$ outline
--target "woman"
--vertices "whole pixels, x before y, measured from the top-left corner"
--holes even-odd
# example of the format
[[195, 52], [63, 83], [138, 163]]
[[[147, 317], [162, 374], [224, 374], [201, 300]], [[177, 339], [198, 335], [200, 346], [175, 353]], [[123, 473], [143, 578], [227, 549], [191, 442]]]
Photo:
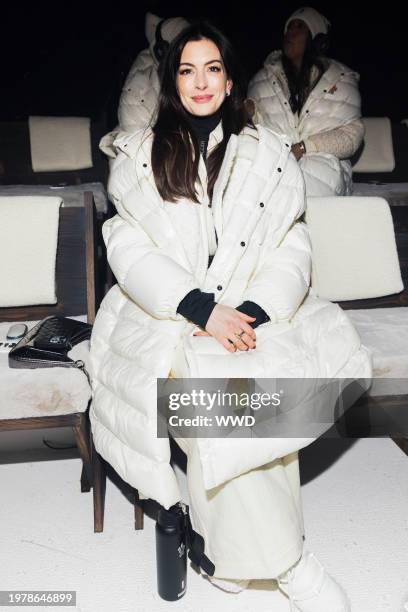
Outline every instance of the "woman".
[[[226, 38], [207, 23], [186, 28], [172, 43], [164, 63], [158, 113], [154, 128], [117, 138], [118, 153], [110, 176], [109, 191], [119, 213], [104, 224], [103, 230], [109, 261], [118, 282], [106, 295], [96, 318], [91, 345], [94, 397], [90, 415], [96, 449], [118, 472], [144, 495], [168, 508], [182, 498], [171, 464], [168, 439], [156, 437], [156, 379], [169, 377], [351, 377], [370, 376], [370, 359], [341, 308], [308, 295], [310, 275], [310, 245], [305, 225], [297, 221], [304, 211], [304, 183], [287, 139], [248, 122], [236, 59]], [[216, 566], [212, 582], [230, 590], [239, 590], [252, 578], [278, 578], [282, 590], [289, 591], [299, 610], [348, 610], [345, 595], [312, 555], [303, 551], [303, 530], [297, 450], [313, 439], [224, 439], [176, 438], [188, 457], [187, 474], [193, 526], [205, 539], [205, 553]]]
[[350, 195], [352, 183], [352, 171], [349, 159], [357, 150], [363, 140], [364, 128], [361, 118], [360, 97], [358, 86], [359, 75], [343, 64], [327, 57], [329, 21], [313, 8], [307, 7], [297, 10], [290, 16], [285, 25], [282, 51], [273, 51], [266, 59], [263, 67], [250, 82], [248, 95], [255, 102], [258, 122], [277, 132], [287, 134], [294, 142], [292, 150], [304, 174], [307, 195]]

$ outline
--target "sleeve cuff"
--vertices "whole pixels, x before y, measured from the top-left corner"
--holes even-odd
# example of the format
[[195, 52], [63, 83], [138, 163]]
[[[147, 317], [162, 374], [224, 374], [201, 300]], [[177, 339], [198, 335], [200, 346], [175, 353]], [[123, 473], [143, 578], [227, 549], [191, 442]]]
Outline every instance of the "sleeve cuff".
[[189, 292], [181, 301], [177, 309], [177, 313], [181, 314], [184, 317], [205, 330], [205, 327], [214, 307], [215, 307], [216, 303], [214, 300], [214, 293], [206, 293], [197, 288]]
[[254, 329], [263, 323], [268, 322], [270, 319], [264, 310], [257, 304], [251, 301], [245, 301], [235, 309], [239, 311], [252, 317], [256, 317], [255, 321], [248, 324]]
[[318, 148], [312, 139], [308, 138], [303, 140], [306, 149], [306, 153], [309, 153], [318, 152]]

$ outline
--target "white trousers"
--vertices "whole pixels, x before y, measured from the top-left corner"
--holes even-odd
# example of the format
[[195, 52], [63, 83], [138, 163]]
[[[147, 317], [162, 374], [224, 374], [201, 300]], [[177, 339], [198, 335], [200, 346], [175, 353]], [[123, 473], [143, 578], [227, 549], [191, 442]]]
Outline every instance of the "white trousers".
[[[218, 578], [241, 580], [250, 579], [272, 579], [286, 571], [300, 558], [303, 548], [304, 528], [299, 471], [298, 452], [292, 453], [249, 471], [211, 489], [205, 489], [200, 458], [196, 438], [174, 439], [187, 456], [187, 483], [190, 500], [190, 513], [192, 526], [205, 540], [205, 554], [215, 565], [214, 576]], [[170, 377], [188, 377], [188, 369], [180, 342], [173, 361]]]

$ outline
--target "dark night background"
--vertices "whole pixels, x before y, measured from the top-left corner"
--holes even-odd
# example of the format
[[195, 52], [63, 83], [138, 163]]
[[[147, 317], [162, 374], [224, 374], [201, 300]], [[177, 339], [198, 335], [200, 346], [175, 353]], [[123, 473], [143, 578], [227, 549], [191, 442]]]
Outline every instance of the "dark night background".
[[[261, 2], [254, 0], [245, 3], [211, 2], [135, 2], [131, 5], [110, 2], [108, 6], [66, 3], [19, 5], [10, 5], [3, 16], [0, 43], [2, 62], [0, 121], [25, 119], [29, 115], [69, 115], [88, 116], [111, 127], [116, 124], [116, 110], [122, 84], [130, 66], [139, 51], [148, 46], [144, 34], [144, 15], [148, 10], [160, 16], [207, 17], [227, 34], [236, 45], [249, 77], [260, 68], [266, 55], [273, 49], [280, 47], [282, 31], [285, 20], [302, 2]], [[388, 116], [395, 121], [408, 117], [408, 106], [406, 93], [407, 55], [405, 48], [407, 37], [406, 19], [395, 3], [383, 3], [378, 5], [313, 2], [312, 6], [323, 13], [332, 23], [330, 55], [359, 71], [364, 116]]]

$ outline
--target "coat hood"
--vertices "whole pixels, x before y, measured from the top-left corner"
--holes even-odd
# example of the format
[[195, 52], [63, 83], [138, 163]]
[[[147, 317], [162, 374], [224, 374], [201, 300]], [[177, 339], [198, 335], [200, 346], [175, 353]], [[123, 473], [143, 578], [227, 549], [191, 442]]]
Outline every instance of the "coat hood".
[[[161, 30], [162, 38], [169, 43], [185, 28], [190, 24], [183, 17], [173, 17], [165, 20], [162, 25]], [[154, 57], [153, 49], [156, 42], [156, 29], [158, 25], [163, 18], [149, 12], [146, 14], [145, 25], [145, 34], [148, 41], [150, 51]]]

